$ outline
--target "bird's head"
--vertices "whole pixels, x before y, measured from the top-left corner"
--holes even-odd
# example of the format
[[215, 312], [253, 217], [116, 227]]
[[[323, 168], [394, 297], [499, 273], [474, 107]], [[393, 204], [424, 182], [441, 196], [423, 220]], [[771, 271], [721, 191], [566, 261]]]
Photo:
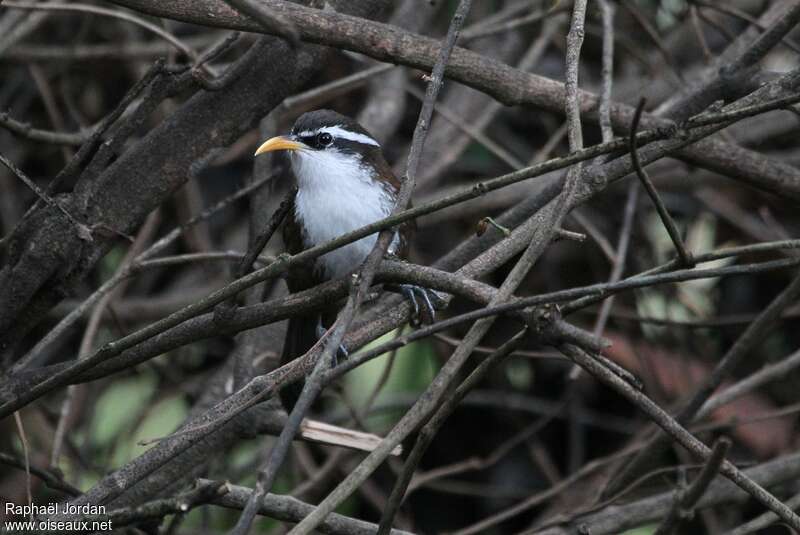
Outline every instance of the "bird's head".
[[380, 180], [388, 168], [381, 151], [379, 143], [360, 125], [352, 119], [331, 110], [315, 110], [301, 115], [296, 121], [290, 134], [271, 138], [259, 146], [255, 155], [276, 151], [289, 151], [292, 166], [300, 187], [312, 186], [321, 181], [364, 179]]

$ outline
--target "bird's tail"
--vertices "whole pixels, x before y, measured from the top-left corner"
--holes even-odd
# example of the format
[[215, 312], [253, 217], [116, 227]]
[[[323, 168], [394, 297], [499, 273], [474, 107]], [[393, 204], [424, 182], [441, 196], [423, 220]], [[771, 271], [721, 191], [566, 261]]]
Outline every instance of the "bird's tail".
[[[317, 319], [313, 317], [302, 316], [289, 318], [280, 364], [283, 365], [305, 354], [317, 341], [316, 327]], [[281, 402], [287, 412], [291, 412], [298, 400], [304, 384], [302, 379], [281, 388], [280, 395]]]

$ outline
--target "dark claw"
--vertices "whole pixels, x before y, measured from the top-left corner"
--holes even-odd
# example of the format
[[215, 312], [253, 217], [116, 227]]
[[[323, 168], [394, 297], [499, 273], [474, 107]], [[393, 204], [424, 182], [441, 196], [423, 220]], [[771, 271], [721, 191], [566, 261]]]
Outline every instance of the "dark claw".
[[413, 308], [412, 317], [419, 317], [419, 305], [416, 298], [414, 290], [415, 286], [405, 284], [401, 284], [400, 287], [401, 291], [405, 297], [409, 300]]
[[[413, 307], [412, 322], [412, 326], [420, 326], [422, 323], [431, 324], [435, 321], [435, 308], [431, 300], [431, 295], [432, 291], [420, 286], [408, 284], [399, 285], [401, 291], [411, 302]], [[417, 293], [422, 298], [424, 314], [421, 314], [421, 310], [416, 297]]]
[[429, 296], [429, 292], [426, 288], [416, 287], [421, 293], [424, 300], [427, 311], [430, 313], [431, 318], [435, 318], [435, 308], [433, 305]]

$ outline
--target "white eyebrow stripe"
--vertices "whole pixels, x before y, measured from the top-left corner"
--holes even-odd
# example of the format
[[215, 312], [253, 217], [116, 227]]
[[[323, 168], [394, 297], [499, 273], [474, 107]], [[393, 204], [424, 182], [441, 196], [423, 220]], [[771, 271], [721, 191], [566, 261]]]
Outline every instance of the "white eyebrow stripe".
[[354, 142], [376, 146], [380, 146], [378, 142], [369, 136], [359, 133], [346, 130], [338, 125], [336, 126], [332, 126], [324, 127], [314, 131], [305, 131], [295, 134], [298, 137], [303, 137], [316, 135], [323, 132], [328, 133], [337, 138], [345, 139]]

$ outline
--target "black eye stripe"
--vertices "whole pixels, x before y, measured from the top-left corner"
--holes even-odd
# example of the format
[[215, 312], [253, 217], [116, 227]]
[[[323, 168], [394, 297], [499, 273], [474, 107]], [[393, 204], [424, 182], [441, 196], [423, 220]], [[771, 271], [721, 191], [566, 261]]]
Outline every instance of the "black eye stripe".
[[[380, 146], [367, 135], [359, 132], [352, 133], [347, 131], [340, 135], [336, 135], [339, 133], [332, 133], [326, 129], [328, 128], [315, 130], [294, 128], [291, 133], [292, 138], [297, 140], [312, 148], [319, 150], [334, 147], [339, 151], [360, 153], [365, 151], [380, 150]], [[357, 139], [350, 139], [353, 137], [357, 137]]]
[[296, 139], [311, 147], [318, 148], [325, 148], [333, 144], [336, 139], [331, 133], [322, 131], [324, 132], [318, 132], [311, 134], [307, 134], [299, 136], [295, 134], [293, 134]]

